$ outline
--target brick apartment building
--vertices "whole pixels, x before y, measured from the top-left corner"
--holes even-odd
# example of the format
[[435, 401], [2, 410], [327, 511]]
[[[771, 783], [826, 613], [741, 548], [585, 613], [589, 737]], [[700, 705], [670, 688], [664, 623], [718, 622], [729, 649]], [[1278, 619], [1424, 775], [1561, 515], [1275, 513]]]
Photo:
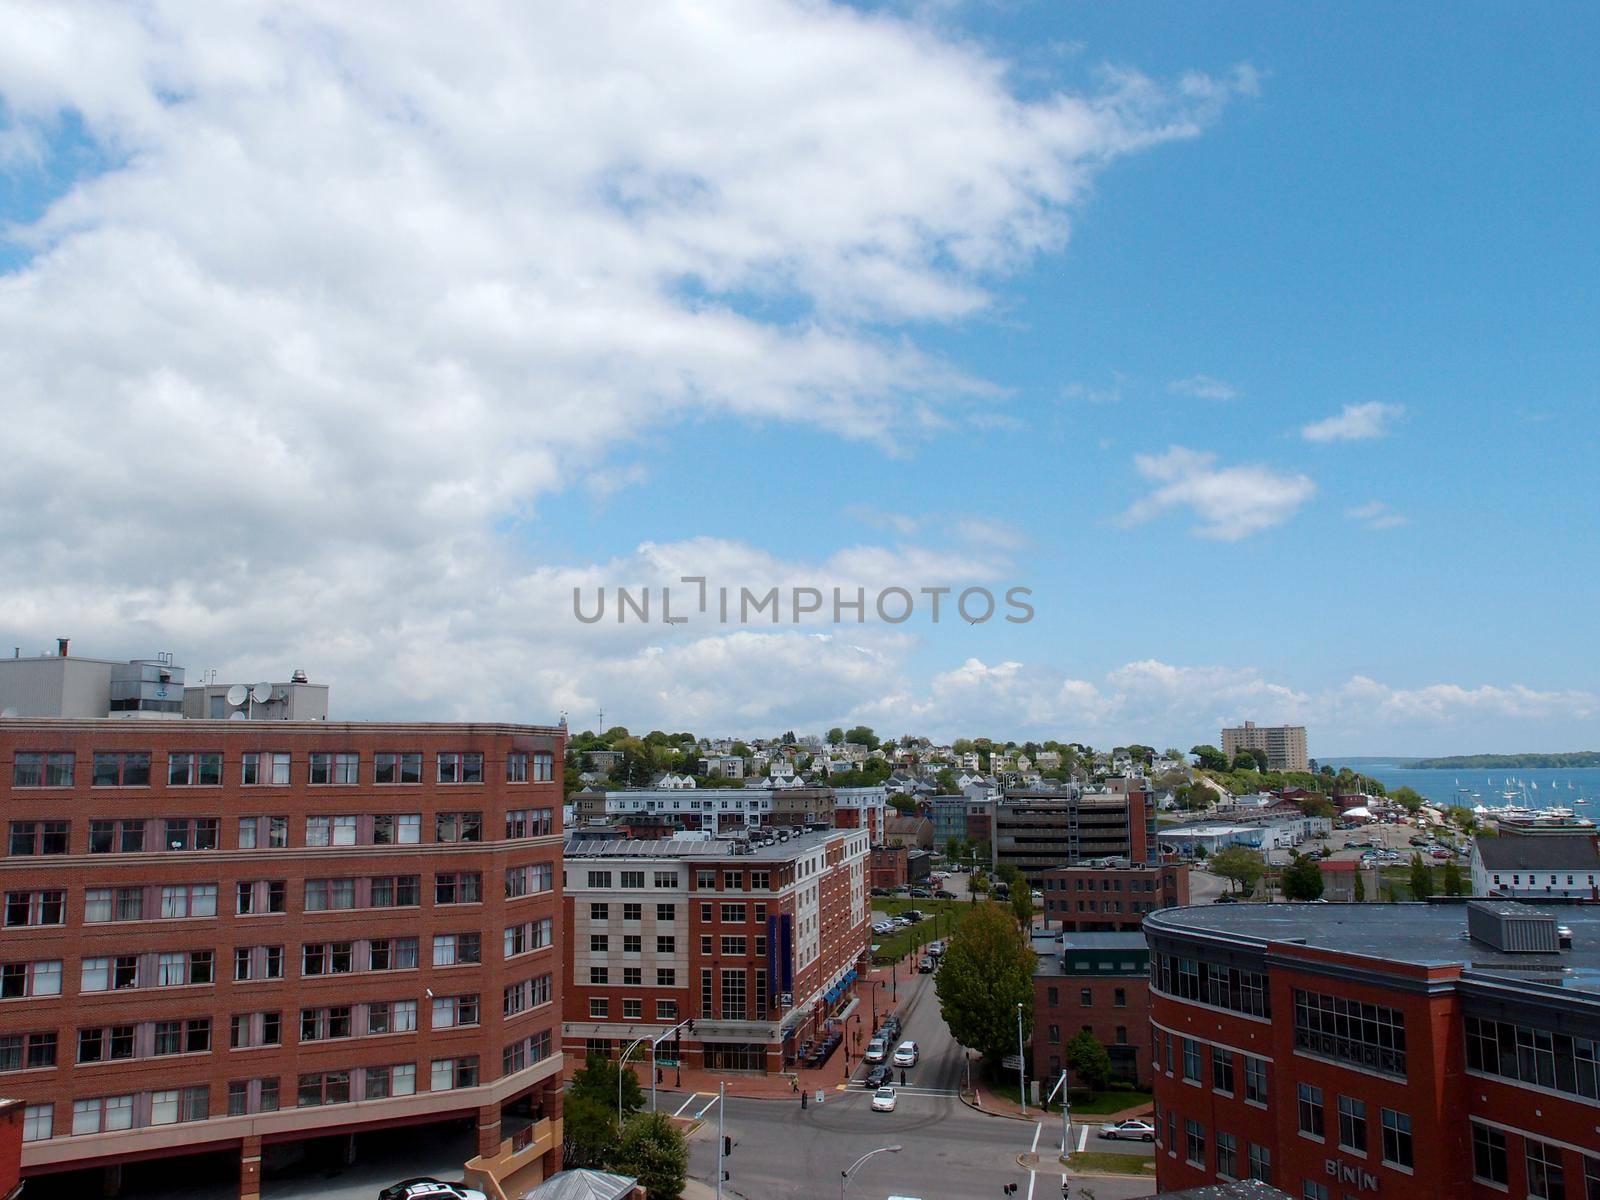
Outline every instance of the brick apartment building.
[[1083, 860], [1110, 858], [1153, 864], [1158, 861], [1154, 797], [1144, 780], [1114, 780], [1117, 788], [1081, 793], [1077, 788], [1010, 790], [993, 807], [992, 863], [995, 867], [1008, 863], [1016, 867], [1034, 888], [1040, 886], [1048, 870]]
[[1152, 1022], [1157, 1061], [1157, 1183], [1162, 1192], [1230, 1179], [1258, 1178], [1312, 1200], [1398, 1195], [1488, 1200], [1510, 1196], [1573, 1200], [1600, 1194], [1600, 909], [1576, 905], [1545, 911], [1511, 901], [1428, 905], [1236, 905], [1165, 909], [1145, 921], [1152, 958]]
[[932, 855], [930, 851], [899, 845], [873, 845], [870, 854], [870, 886], [875, 889], [890, 889], [907, 884], [914, 885], [926, 883], [931, 873]]
[[1103, 932], [1140, 930], [1146, 914], [1164, 908], [1189, 904], [1189, 866], [1185, 863], [1165, 863], [1154, 865], [1117, 860], [1081, 863], [1045, 871], [1042, 883], [1045, 922], [1066, 931]]
[[591, 1051], [615, 1056], [634, 1039], [659, 1036], [692, 1017], [695, 1028], [680, 1035], [685, 1065], [723, 1070], [774, 1072], [852, 996], [852, 986], [866, 951], [869, 918], [868, 833], [851, 829], [774, 835], [767, 839], [670, 840], [570, 839], [566, 847], [566, 903], [570, 933], [565, 945], [564, 1046], [579, 1059]]
[[1033, 1070], [1045, 1087], [1051, 1086], [1063, 1067], [1063, 1045], [1081, 1031], [1088, 1031], [1108, 1052], [1115, 1077], [1142, 1087], [1152, 1078], [1151, 1031], [1149, 1020], [1149, 951], [1143, 935], [1137, 932], [1070, 932], [1063, 934], [1035, 934], [1034, 1023], [1031, 1049]]
[[0, 1092], [23, 1101], [23, 1174], [106, 1167], [108, 1187], [124, 1161], [237, 1149], [243, 1198], [257, 1196], [263, 1145], [377, 1127], [465, 1118], [477, 1121], [480, 1156], [502, 1156], [501, 1111], [516, 1104], [536, 1118], [518, 1140], [520, 1168], [560, 1168], [560, 781], [565, 729], [531, 726], [200, 720], [142, 714], [124, 719], [0, 719], [0, 791], [8, 843], [0, 864], [6, 929], [0, 959]]

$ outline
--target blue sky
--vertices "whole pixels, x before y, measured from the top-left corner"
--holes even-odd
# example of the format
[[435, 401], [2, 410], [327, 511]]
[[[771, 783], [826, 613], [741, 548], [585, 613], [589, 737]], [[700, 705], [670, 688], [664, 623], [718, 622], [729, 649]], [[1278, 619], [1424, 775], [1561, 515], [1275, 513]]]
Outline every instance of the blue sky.
[[[1587, 105], [1600, 18], [1578, 4], [1456, 11], [1373, 5], [1006, 4], [860, 7], [865, 19], [771, 3], [744, 14], [792, 39], [773, 65], [788, 90], [756, 80], [709, 116], [689, 87], [667, 91], [659, 127], [621, 133], [603, 104], [574, 118], [638, 195], [573, 200], [560, 171], [476, 152], [503, 137], [538, 147], [541, 128], [462, 128], [423, 91], [407, 130], [338, 128], [305, 156], [337, 155], [353, 209], [416, 206], [515, 247], [504, 265], [452, 230], [407, 275], [473, 298], [449, 314], [394, 304], [382, 237], [266, 234], [245, 215], [173, 215], [214, 183], [247, 209], [340, 214], [341, 199], [263, 148], [318, 101], [294, 88], [211, 96], [209, 32], [256, 40], [265, 59], [295, 47], [256, 28], [200, 31], [175, 54], [113, 29], [102, 52], [139, 68], [89, 90], [37, 55], [7, 100], [0, 211], [14, 230], [0, 265], [35, 315], [107, 272], [132, 351], [104, 354], [103, 378], [138, 377], [127, 401], [143, 437], [194, 403], [249, 428], [245, 441], [317, 448], [306, 508], [261, 500], [204, 517], [217, 552], [254, 578], [286, 568], [237, 551], [240, 537], [304, 536], [308, 511], [329, 513], [317, 551], [378, 577], [420, 557], [432, 581], [492, 571], [469, 599], [399, 573], [376, 600], [352, 582], [339, 605], [309, 598], [306, 579], [280, 579], [276, 604], [243, 609], [159, 574], [83, 608], [104, 651], [160, 635], [200, 663], [317, 653], [359, 712], [418, 711], [456, 703], [434, 660], [519, 662], [531, 683], [494, 694], [499, 708], [598, 708], [632, 724], [755, 732], [856, 718], [896, 731], [1195, 741], [1222, 719], [1305, 720], [1322, 754], [1577, 748], [1598, 744], [1594, 690], [1600, 298], [1600, 135]], [[1032, 587], [1038, 618], [1021, 626], [910, 623], [898, 629], [771, 631], [734, 643], [728, 630], [620, 632], [607, 642], [526, 605], [560, 608], [569, 583], [651, 582], [644, 544], [676, 564], [704, 558], [729, 581], [830, 582], [852, 550], [872, 550], [878, 586], [955, 580]], [[210, 375], [202, 353], [148, 348], [167, 310], [162, 290], [230, 296], [230, 322], [208, 334], [227, 346], [255, 312], [276, 349], [256, 380]], [[431, 70], [425, 29], [337, 29], [356, 99], [407, 91]], [[661, 261], [657, 282], [597, 299], [592, 322], [539, 346], [536, 332], [576, 306], [568, 287], [624, 274], [590, 248], [609, 236]], [[15, 640], [46, 638], [63, 592], [119, 588], [91, 563], [61, 561], [17, 610]], [[750, 66], [771, 44], [695, 46], [680, 21], [660, 43], [661, 65], [715, 93], [718, 56]], [[1064, 190], [965, 216], [949, 198], [1029, 189], [1046, 159], [1075, 173]], [[417, 127], [444, 185], [411, 197], [387, 150]], [[10, 346], [43, 402], [75, 357], [57, 321], [55, 354]], [[1061, 96], [1091, 104], [1094, 136], [1027, 135]], [[173, 510], [135, 501], [132, 541], [158, 556], [172, 546]], [[361, 356], [377, 341], [418, 339], [417, 377], [391, 380]], [[992, 122], [939, 145], [939, 106], [964, 89]], [[736, 362], [703, 326], [723, 314], [769, 348]], [[193, 150], [196, 128], [237, 136], [256, 172]], [[714, 148], [655, 169], [654, 156], [720, 121], [734, 125]], [[641, 353], [676, 339], [648, 325], [663, 309], [700, 327], [678, 356]], [[521, 202], [568, 234], [552, 245], [518, 247]], [[250, 388], [316, 395], [307, 412], [276, 417]], [[790, 186], [768, 192], [719, 153], [731, 144]], [[633, 62], [626, 32], [601, 21], [596, 61]], [[601, 327], [614, 340], [569, 375], [552, 368]], [[351, 433], [404, 430], [369, 461], [347, 449]], [[858, 80], [906, 71], [902, 109]], [[561, 39], [527, 22], [459, 37]], [[774, 699], [772, 682], [813, 662], [816, 677]], [[447, 346], [425, 345], [442, 318], [472, 326]], [[382, 232], [405, 265], [417, 222]], [[387, 637], [415, 646], [399, 687]], [[1344, 414], [1347, 437], [1307, 438], [1306, 429]], [[67, 414], [92, 438], [96, 399]], [[897, 168], [852, 191], [863, 162]], [[505, 468], [480, 465], [492, 445], [514, 447]], [[968, 239], [1001, 244], [960, 263]], [[815, 120], [789, 144], [772, 130]], [[231, 438], [216, 470], [238, 467]]]

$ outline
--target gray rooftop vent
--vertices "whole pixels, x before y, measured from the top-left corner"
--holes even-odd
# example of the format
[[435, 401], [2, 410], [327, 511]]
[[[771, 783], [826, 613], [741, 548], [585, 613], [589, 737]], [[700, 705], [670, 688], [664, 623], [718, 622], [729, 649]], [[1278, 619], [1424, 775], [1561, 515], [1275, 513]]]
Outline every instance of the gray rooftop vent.
[[1505, 953], [1557, 953], [1561, 947], [1556, 919], [1553, 914], [1514, 903], [1472, 902], [1467, 905], [1468, 933], [1473, 940]]

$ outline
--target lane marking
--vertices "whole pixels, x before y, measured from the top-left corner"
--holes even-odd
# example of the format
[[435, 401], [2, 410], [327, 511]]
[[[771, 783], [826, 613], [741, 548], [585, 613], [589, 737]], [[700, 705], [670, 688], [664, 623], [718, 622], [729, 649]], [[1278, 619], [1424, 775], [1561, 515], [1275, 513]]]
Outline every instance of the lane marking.
[[1035, 1129], [1030, 1147], [1030, 1153], [1036, 1153], [1038, 1144], [1043, 1128], [1042, 1122], [1035, 1125]]
[[1037, 1177], [1035, 1172], [1030, 1169], [1029, 1176], [1029, 1181], [1027, 1193], [1028, 1200], [1032, 1200]]
[[692, 1092], [672, 1115], [675, 1117], [680, 1116], [699, 1096], [699, 1092]]
[[695, 1115], [695, 1119], [699, 1119], [703, 1117], [708, 1110], [716, 1105], [718, 1101], [718, 1097], [712, 1096], [704, 1107], [699, 1110]]
[[1088, 1126], [1086, 1125], [1080, 1128], [1077, 1149], [1080, 1152], [1084, 1150], [1086, 1146], [1089, 1130]]

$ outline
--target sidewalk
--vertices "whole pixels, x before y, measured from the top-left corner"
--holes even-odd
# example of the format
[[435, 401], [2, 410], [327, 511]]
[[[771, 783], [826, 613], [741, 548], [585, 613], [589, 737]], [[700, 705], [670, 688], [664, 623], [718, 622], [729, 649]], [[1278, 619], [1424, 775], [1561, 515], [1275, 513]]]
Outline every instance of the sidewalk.
[[[1015, 1087], [1009, 1093], [990, 1084], [979, 1082], [974, 1096], [963, 1095], [963, 1100], [976, 1109], [989, 1115], [1032, 1121], [1037, 1120], [1043, 1112], [1039, 1107], [1030, 1105], [1025, 1116], [1022, 1112]], [[1135, 1117], [1145, 1116], [1153, 1111], [1153, 1102], [1145, 1102], [1113, 1113], [1085, 1115], [1071, 1114], [1074, 1125], [1100, 1125]], [[1060, 1116], [1059, 1110], [1049, 1115]]]

